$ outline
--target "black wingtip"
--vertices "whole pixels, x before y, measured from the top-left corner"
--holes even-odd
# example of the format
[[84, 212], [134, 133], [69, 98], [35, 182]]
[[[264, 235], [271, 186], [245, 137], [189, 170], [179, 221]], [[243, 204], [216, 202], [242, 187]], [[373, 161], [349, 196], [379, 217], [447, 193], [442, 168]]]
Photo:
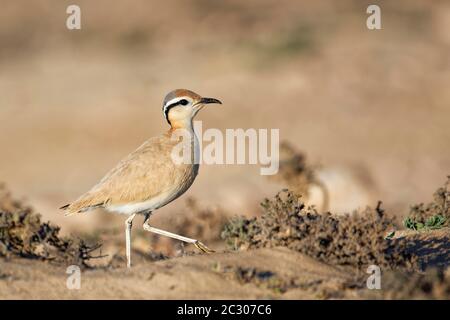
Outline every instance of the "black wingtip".
[[67, 209], [70, 205], [71, 204], [66, 204], [68, 205], [65, 205], [59, 208], [59, 209], [63, 210]]

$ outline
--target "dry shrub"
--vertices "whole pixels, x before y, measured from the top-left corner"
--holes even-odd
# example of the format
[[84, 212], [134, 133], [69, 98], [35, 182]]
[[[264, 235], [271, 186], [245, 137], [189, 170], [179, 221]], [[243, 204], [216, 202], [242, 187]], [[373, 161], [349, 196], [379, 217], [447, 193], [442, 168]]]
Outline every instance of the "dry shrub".
[[50, 261], [60, 263], [76, 264], [82, 266], [87, 266], [86, 262], [90, 259], [94, 258], [91, 253], [100, 246], [98, 245], [90, 246], [80, 240], [59, 236], [59, 227], [41, 221], [41, 217], [30, 208], [13, 199], [8, 191], [2, 186], [0, 186], [0, 256], [7, 257], [16, 256]]
[[434, 201], [424, 205], [423, 203], [412, 206], [408, 217], [405, 221], [405, 227], [412, 229], [421, 229], [426, 228], [431, 229], [435, 229], [450, 225], [450, 176], [448, 176], [447, 180], [443, 186], [437, 189], [433, 195]]
[[263, 212], [261, 217], [248, 219], [242, 217], [231, 220], [222, 233], [222, 236], [233, 249], [246, 248], [285, 246], [328, 263], [340, 265], [351, 265], [359, 268], [372, 264], [383, 266], [411, 267], [415, 261], [411, 253], [406, 250], [408, 243], [403, 239], [389, 240], [384, 238], [394, 223], [394, 219], [387, 216], [379, 203], [375, 209], [368, 208], [363, 212], [338, 217], [327, 213], [319, 213], [313, 208], [305, 206], [293, 192], [284, 190], [275, 196], [274, 200], [265, 200], [262, 204]]

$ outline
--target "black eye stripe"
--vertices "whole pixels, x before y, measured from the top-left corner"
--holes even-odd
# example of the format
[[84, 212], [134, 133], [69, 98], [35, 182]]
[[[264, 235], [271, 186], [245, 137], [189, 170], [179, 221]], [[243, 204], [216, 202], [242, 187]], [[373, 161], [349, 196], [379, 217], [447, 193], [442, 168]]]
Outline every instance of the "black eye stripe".
[[185, 99], [181, 99], [181, 100], [175, 102], [167, 106], [166, 109], [167, 110], [178, 105], [182, 105], [184, 106], [188, 104], [189, 102], [189, 101]]
[[164, 108], [164, 112], [166, 120], [170, 123], [168, 119], [168, 114], [171, 108], [172, 108], [178, 105], [182, 105], [184, 106], [188, 104], [189, 102], [189, 101], [185, 99], [181, 99], [169, 105]]

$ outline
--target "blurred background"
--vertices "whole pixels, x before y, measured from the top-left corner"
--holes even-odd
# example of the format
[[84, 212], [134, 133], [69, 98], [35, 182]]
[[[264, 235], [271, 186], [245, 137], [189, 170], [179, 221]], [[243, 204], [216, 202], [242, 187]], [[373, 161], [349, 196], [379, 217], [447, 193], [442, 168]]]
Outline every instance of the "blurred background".
[[[308, 164], [317, 167], [317, 175], [329, 191], [329, 209], [334, 212], [347, 212], [383, 201], [386, 208], [401, 215], [407, 211], [410, 204], [429, 200], [433, 191], [445, 181], [450, 167], [450, 3], [446, 1], [340, 1], [236, 0], [224, 1], [202, 0], [164, 1], [134, 0], [124, 1], [1, 0], [0, 16], [0, 178], [15, 195], [33, 205], [45, 218], [62, 226], [63, 232], [87, 232], [110, 225], [122, 231], [124, 217], [99, 213], [65, 218], [57, 208], [73, 200], [91, 187], [124, 156], [150, 137], [164, 132], [168, 127], [161, 110], [163, 96], [174, 88], [187, 88], [206, 96], [218, 97], [224, 103], [221, 107], [205, 109], [199, 116], [204, 128], [279, 128], [281, 140], [287, 141], [304, 155]], [[190, 195], [202, 206], [219, 207], [230, 214], [257, 215], [259, 202], [284, 187], [282, 182], [259, 175], [259, 166], [215, 165], [201, 167], [200, 174], [186, 196], [158, 211], [154, 218], [157, 225], [169, 225], [191, 205], [186, 200]], [[67, 30], [66, 7], [75, 3], [81, 7], [81, 30]], [[382, 30], [368, 30], [366, 24], [368, 4], [381, 6]], [[320, 205], [320, 194], [311, 190], [309, 198]]]

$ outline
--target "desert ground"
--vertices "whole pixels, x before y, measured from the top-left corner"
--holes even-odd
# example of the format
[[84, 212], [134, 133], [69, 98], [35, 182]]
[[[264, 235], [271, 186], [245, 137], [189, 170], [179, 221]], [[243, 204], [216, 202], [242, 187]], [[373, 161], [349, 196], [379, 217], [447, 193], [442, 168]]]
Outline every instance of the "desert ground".
[[[73, 298], [77, 299], [266, 298], [297, 299], [448, 298], [448, 223], [403, 225], [404, 220], [419, 211], [422, 218], [448, 217], [446, 180], [450, 172], [450, 59], [450, 4], [445, 1], [378, 1], [382, 11], [382, 30], [368, 30], [366, 24], [368, 3], [359, 1], [210, 1], [204, 0], [170, 1], [76, 1], [82, 12], [82, 30], [68, 30], [65, 24], [68, 1], [37, 0], [32, 2], [5, 0], [0, 13], [0, 180], [3, 184], [0, 217], [0, 299]], [[179, 243], [145, 233], [137, 221], [133, 230], [134, 268], [125, 268], [124, 217], [99, 210], [66, 218], [58, 208], [70, 202], [93, 186], [109, 169], [148, 138], [169, 129], [161, 111], [163, 96], [174, 88], [185, 88], [223, 100], [223, 106], [203, 110], [198, 117], [204, 128], [280, 129], [280, 140], [289, 145], [277, 177], [260, 176], [259, 165], [202, 165], [199, 176], [185, 195], [155, 213], [151, 220], [155, 226], [201, 239], [217, 251], [207, 256]], [[286, 187], [300, 194], [306, 208], [292, 211], [304, 216], [309, 205], [345, 222], [346, 212], [364, 216], [366, 207], [376, 208], [378, 201], [392, 218], [391, 225], [379, 229], [373, 239], [405, 239], [409, 252], [404, 266], [386, 266], [386, 290], [376, 293], [365, 288], [367, 262], [357, 265], [342, 258], [330, 258], [286, 241], [246, 238], [239, 247], [230, 246], [222, 231], [234, 216], [259, 219], [265, 212], [259, 204]], [[30, 229], [24, 221], [19, 224], [13, 217], [25, 212], [33, 217], [41, 216], [39, 223], [33, 220], [36, 235], [46, 222], [59, 229], [58, 237], [102, 245], [91, 253], [103, 257], [83, 260], [81, 290], [66, 289], [66, 269], [74, 257], [53, 261], [54, 244], [45, 237], [36, 242], [34, 233], [14, 233]], [[405, 289], [406, 283], [420, 284], [429, 283], [432, 290]], [[444, 189], [443, 204], [432, 195], [439, 187]], [[427, 210], [411, 210], [411, 206], [422, 203], [430, 204]], [[397, 271], [407, 280], [394, 282]], [[26, 238], [31, 247], [21, 250]], [[312, 244], [320, 236], [311, 234]], [[361, 246], [376, 247], [369, 241]]]

